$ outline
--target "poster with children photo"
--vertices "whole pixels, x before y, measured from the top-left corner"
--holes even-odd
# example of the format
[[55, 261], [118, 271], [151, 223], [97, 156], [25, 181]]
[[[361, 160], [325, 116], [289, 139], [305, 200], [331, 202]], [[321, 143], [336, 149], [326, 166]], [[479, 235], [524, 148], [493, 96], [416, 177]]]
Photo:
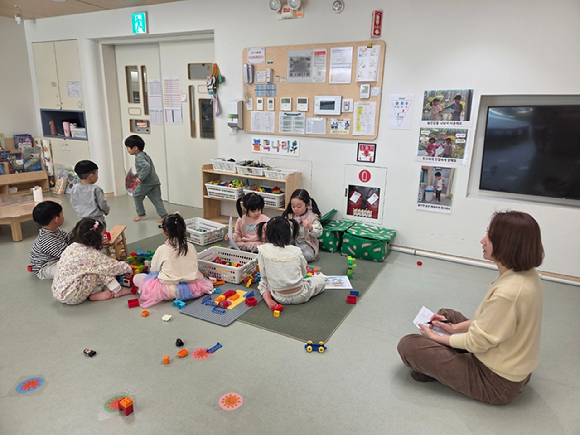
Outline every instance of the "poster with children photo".
[[426, 90], [424, 94], [421, 122], [422, 121], [423, 125], [434, 126], [471, 126], [471, 115], [474, 89], [448, 89], [446, 90]]
[[467, 164], [467, 157], [466, 146], [468, 133], [468, 129], [444, 128], [428, 128], [422, 127], [420, 131], [418, 143], [416, 160], [421, 162], [442, 164], [446, 163], [453, 164]]
[[417, 203], [417, 209], [434, 212], [445, 213], [451, 213], [453, 195], [452, 191], [453, 189], [455, 168], [436, 166], [421, 166], [418, 194]]

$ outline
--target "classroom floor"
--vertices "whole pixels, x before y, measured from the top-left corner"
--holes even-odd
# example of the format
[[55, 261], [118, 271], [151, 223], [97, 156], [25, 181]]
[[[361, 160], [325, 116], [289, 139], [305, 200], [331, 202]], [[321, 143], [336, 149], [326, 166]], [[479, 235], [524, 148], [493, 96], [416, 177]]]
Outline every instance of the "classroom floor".
[[[327, 344], [328, 352], [307, 354], [301, 342], [238, 322], [224, 328], [179, 314], [169, 301], [151, 308], [147, 319], [140, 316], [140, 309], [127, 309], [126, 298], [64, 306], [52, 298], [49, 281], [41, 281], [26, 271], [29, 250], [38, 232], [35, 222], [23, 223], [23, 242], [12, 243], [8, 226], [0, 227], [0, 262], [4, 271], [1, 284], [0, 333], [0, 434], [234, 433], [239, 434], [561, 434], [580, 434], [580, 343], [580, 288], [544, 281], [544, 309], [540, 363], [522, 394], [509, 406], [491, 406], [467, 398], [438, 383], [421, 384], [413, 381], [395, 349], [401, 336], [415, 331], [412, 321], [423, 304], [434, 312], [441, 307], [456, 308], [471, 317], [497, 273], [489, 270], [424, 258], [422, 267], [416, 266], [417, 257], [391, 252], [387, 259], [388, 265]], [[109, 198], [112, 209], [107, 225], [126, 224], [129, 243], [159, 233], [152, 204], [146, 203], [149, 219], [133, 224], [134, 208], [130, 197]], [[129, 391], [135, 402], [135, 413], [128, 417], [108, 416], [100, 408], [112, 394]], [[211, 358], [200, 361], [189, 358], [176, 359], [175, 339], [181, 338], [189, 350], [223, 344]], [[16, 395], [15, 388], [24, 377], [42, 376], [47, 383], [37, 392]], [[221, 396], [232, 391], [243, 396], [243, 404], [238, 410], [224, 411], [217, 404]], [[168, 212], [181, 211], [185, 218], [199, 216], [202, 210], [168, 204]], [[76, 218], [64, 196], [65, 230], [73, 228]], [[92, 359], [82, 354], [86, 347], [98, 352]], [[170, 354], [172, 362], [167, 366], [162, 365], [163, 355]], [[161, 322], [162, 314], [173, 314], [170, 322]]]

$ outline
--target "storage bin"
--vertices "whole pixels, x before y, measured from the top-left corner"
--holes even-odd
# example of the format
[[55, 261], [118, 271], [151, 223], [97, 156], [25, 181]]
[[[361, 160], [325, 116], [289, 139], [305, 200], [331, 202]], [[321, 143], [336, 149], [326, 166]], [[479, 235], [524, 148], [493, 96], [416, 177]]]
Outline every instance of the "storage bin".
[[389, 250], [388, 244], [397, 236], [395, 230], [359, 223], [357, 223], [348, 228], [344, 235], [341, 250], [342, 254], [364, 259], [381, 262], [385, 260]]
[[268, 178], [274, 179], [285, 180], [286, 176], [292, 174], [299, 172], [298, 170], [288, 169], [275, 168], [271, 168], [269, 169], [265, 169], [263, 172], [264, 176]]
[[205, 185], [207, 190], [208, 196], [214, 198], [232, 200], [236, 200], [244, 195], [242, 187], [236, 188], [227, 187], [206, 183]]
[[226, 229], [225, 225], [210, 221], [202, 218], [197, 217], [185, 220], [187, 233], [186, 234], [187, 240], [192, 243], [203, 246], [223, 240]]
[[[198, 266], [200, 271], [207, 277], [214, 277], [220, 280], [236, 284], [241, 283], [247, 274], [252, 274], [256, 268], [258, 254], [221, 247], [211, 247], [198, 253]], [[218, 256], [221, 260], [235, 264], [239, 263], [243, 265], [237, 267], [224, 265], [212, 261]]]
[[219, 159], [211, 159], [211, 162], [214, 170], [218, 171], [235, 173], [236, 171], [236, 162], [234, 161], [228, 161], [223, 159], [217, 158]]
[[355, 221], [339, 220], [333, 221], [323, 222], [323, 234], [318, 238], [319, 242], [319, 246], [321, 250], [332, 252], [336, 252], [341, 250], [344, 232], [357, 222], [353, 222]]
[[265, 168], [236, 165], [236, 169], [237, 173], [245, 175], [262, 176], [264, 176], [264, 170]]
[[264, 204], [269, 207], [280, 208], [284, 207], [285, 203], [285, 193], [276, 194], [265, 192], [261, 192], [245, 188], [243, 190], [244, 194], [251, 193], [256, 193], [261, 196], [264, 200]]

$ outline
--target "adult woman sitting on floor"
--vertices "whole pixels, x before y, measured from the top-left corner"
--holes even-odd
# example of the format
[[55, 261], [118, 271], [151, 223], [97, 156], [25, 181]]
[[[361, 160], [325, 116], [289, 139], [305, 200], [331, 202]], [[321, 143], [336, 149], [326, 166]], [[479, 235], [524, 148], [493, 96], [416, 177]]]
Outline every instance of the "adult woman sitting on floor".
[[[542, 287], [540, 277], [534, 268], [541, 264], [544, 255], [539, 225], [529, 214], [515, 211], [495, 212], [489, 225], [487, 233], [481, 241], [484, 259], [493, 261], [498, 266], [499, 276], [491, 283], [488, 293], [470, 320], [455, 310], [443, 309], [431, 317], [431, 325], [420, 325], [421, 335], [413, 334], [403, 337], [398, 345], [398, 351], [405, 365], [412, 369], [411, 375], [416, 381], [427, 382], [436, 380], [472, 398], [493, 404], [504, 404], [512, 401], [529, 381], [532, 372], [538, 364], [542, 313]], [[440, 336], [431, 330], [435, 325], [452, 335]]]

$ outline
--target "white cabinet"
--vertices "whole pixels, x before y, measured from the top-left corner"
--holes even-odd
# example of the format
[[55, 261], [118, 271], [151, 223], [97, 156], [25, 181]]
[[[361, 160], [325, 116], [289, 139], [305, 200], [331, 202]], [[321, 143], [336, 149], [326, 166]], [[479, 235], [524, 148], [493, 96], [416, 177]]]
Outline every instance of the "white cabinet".
[[74, 168], [74, 167], [78, 161], [90, 159], [89, 146], [87, 141], [71, 139], [62, 139], [50, 138], [54, 164], [58, 166], [62, 166]]
[[76, 40], [32, 43], [40, 108], [46, 109], [77, 110], [84, 110], [81, 81], [78, 45]]

